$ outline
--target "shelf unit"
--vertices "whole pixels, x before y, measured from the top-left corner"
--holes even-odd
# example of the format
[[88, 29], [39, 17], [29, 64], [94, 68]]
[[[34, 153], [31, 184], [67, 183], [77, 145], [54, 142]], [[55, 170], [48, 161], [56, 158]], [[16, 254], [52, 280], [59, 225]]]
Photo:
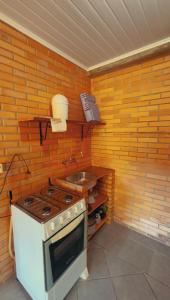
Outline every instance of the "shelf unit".
[[[47, 134], [48, 127], [49, 128], [51, 128], [51, 118], [49, 117], [33, 117], [35, 118], [24, 120], [19, 121], [22, 122], [37, 122], [39, 125], [39, 131], [40, 141], [40, 145], [43, 145], [43, 141], [46, 140]], [[82, 140], [85, 136], [85, 133], [88, 134], [89, 130], [93, 127], [97, 125], [105, 125], [105, 123], [100, 121], [89, 121], [91, 122], [73, 120], [67, 120], [67, 124], [70, 125], [68, 124], [76, 125], [81, 127], [81, 138]], [[43, 135], [43, 124], [45, 124], [45, 132]], [[60, 123], [61, 120], [59, 119], [55, 119], [56, 122]]]
[[107, 221], [107, 215], [104, 219], [103, 218], [99, 224], [96, 224], [96, 229], [94, 233], [88, 236], [88, 240], [90, 240], [96, 233]]
[[103, 194], [101, 194], [96, 198], [95, 203], [91, 204], [88, 205], [88, 215], [90, 215], [92, 213], [99, 207], [103, 204], [107, 202], [108, 198], [108, 196]]
[[[107, 202], [108, 198], [108, 196], [104, 194], [101, 194], [96, 198], [95, 203], [89, 205], [88, 208], [88, 216], [89, 216], [99, 207], [103, 204]], [[96, 228], [94, 233], [88, 236], [88, 240], [91, 239], [94, 234], [106, 223], [107, 219], [107, 214], [106, 217], [103, 219], [102, 219], [100, 223], [96, 224]], [[90, 210], [89, 208], [90, 206]]]

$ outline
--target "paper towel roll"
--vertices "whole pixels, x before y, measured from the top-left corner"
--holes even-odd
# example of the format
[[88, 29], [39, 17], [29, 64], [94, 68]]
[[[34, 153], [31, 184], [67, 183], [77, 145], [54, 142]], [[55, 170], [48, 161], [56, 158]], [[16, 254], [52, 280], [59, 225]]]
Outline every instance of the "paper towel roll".
[[[52, 109], [53, 117], [51, 120], [52, 133], [53, 132], [65, 132], [67, 129], [67, 125], [66, 121], [68, 118], [68, 102], [67, 98], [63, 95], [57, 94], [52, 97]], [[56, 119], [60, 119], [60, 123], [59, 120]]]
[[67, 120], [68, 118], [68, 99], [63, 95], [59, 94], [52, 96], [52, 110], [53, 118], [59, 118], [63, 120], [63, 119]]
[[67, 125], [66, 120], [62, 120], [59, 122], [58, 120], [51, 118], [51, 124], [52, 132], [65, 132], [67, 129]]

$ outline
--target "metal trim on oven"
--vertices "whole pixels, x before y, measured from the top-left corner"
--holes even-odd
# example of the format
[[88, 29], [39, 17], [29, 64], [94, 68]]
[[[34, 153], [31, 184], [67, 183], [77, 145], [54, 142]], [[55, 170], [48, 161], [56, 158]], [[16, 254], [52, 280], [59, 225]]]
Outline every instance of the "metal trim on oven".
[[46, 241], [44, 243], [44, 255], [45, 281], [46, 290], [48, 291], [54, 284], [53, 280], [51, 264], [50, 257], [49, 245], [54, 243], [58, 241], [66, 236], [72, 232], [82, 221], [84, 218], [84, 248], [88, 247], [87, 246], [87, 219], [86, 212], [84, 212], [75, 219], [68, 224], [62, 229], [58, 232], [52, 237]]
[[58, 241], [75, 229], [80, 223], [83, 219], [84, 217], [85, 216], [81, 215], [75, 219], [70, 223], [69, 224], [69, 229], [68, 226], [66, 226], [63, 228], [64, 229], [60, 231], [51, 238], [50, 240], [52, 244]]

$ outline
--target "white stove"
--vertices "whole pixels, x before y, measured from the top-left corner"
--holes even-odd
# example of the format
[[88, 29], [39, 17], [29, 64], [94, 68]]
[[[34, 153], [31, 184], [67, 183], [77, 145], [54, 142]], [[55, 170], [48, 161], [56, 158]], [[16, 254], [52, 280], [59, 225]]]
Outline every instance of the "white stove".
[[22, 199], [12, 206], [13, 231], [16, 262], [16, 271], [18, 279], [33, 299], [34, 300], [63, 300], [67, 294], [79, 277], [86, 279], [88, 275], [87, 268], [87, 224], [85, 199], [80, 199], [75, 195], [66, 192], [61, 190], [56, 186], [50, 186], [40, 194], [32, 195], [24, 199]]

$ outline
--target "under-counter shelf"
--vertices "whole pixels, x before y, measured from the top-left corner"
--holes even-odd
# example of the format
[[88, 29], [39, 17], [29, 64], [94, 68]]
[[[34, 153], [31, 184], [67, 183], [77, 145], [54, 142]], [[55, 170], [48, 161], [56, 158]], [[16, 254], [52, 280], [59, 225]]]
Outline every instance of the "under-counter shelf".
[[96, 235], [96, 233], [107, 221], [107, 216], [103, 219], [102, 219], [100, 223], [96, 224], [96, 229], [94, 233], [89, 235], [88, 238], [89, 241], [94, 235], [95, 233]]
[[[94, 212], [95, 212], [96, 209], [100, 207], [100, 206], [108, 201], [108, 196], [104, 194], [101, 194], [97, 196], [96, 199], [95, 203], [91, 204], [88, 204], [88, 218], [90, 218], [90, 215]], [[101, 219], [100, 223], [96, 223], [95, 226], [95, 230], [92, 234], [88, 235], [88, 239], [91, 239], [96, 232], [106, 223], [107, 219], [107, 213], [106, 216], [102, 219]]]
[[[39, 124], [39, 131], [40, 141], [40, 145], [42, 145], [44, 140], [46, 140], [47, 135], [47, 131], [51, 126], [51, 118], [49, 117], [33, 117], [32, 119], [22, 120], [19, 122], [38, 122]], [[91, 122], [73, 120], [67, 120], [67, 124], [69, 125], [70, 124], [81, 126], [81, 139], [83, 139], [85, 135], [85, 130], [87, 135], [91, 127], [98, 125], [105, 125], [105, 123], [101, 121], [89, 121]], [[46, 124], [45, 128], [45, 132], [43, 136], [43, 129], [42, 124], [44, 123]], [[60, 124], [60, 119], [54, 119], [59, 122]]]
[[96, 197], [95, 201], [96, 202], [92, 204], [88, 204], [88, 215], [90, 215], [92, 213], [99, 207], [103, 204], [107, 202], [108, 198], [108, 196], [104, 194], [100, 194], [100, 195]]

